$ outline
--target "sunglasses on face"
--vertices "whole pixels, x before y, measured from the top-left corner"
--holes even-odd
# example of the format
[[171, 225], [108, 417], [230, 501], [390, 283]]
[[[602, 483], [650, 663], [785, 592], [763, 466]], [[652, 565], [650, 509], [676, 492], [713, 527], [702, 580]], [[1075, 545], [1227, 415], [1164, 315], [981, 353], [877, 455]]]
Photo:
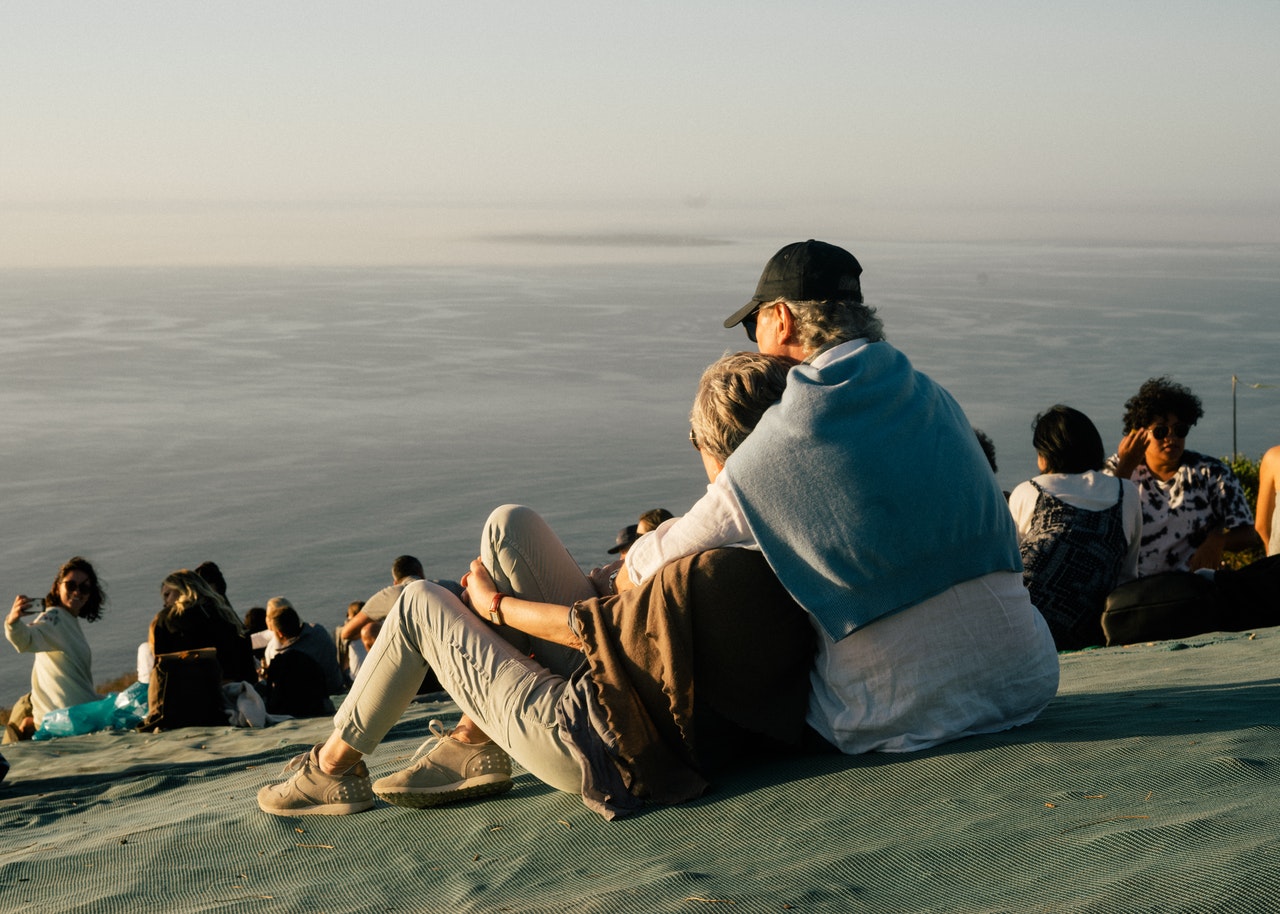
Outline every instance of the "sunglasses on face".
[[92, 585], [87, 581], [73, 581], [64, 579], [62, 583], [63, 587], [70, 593], [81, 593], [87, 595], [92, 595]]
[[1162, 441], [1171, 434], [1176, 438], [1185, 438], [1190, 430], [1190, 425], [1183, 423], [1179, 423], [1172, 426], [1160, 425], [1153, 427], [1150, 432], [1151, 436], [1158, 441]]
[[746, 332], [748, 339], [753, 343], [758, 342], [757, 337], [757, 324], [761, 309], [768, 306], [773, 303], [762, 303], [746, 317], [741, 322]]

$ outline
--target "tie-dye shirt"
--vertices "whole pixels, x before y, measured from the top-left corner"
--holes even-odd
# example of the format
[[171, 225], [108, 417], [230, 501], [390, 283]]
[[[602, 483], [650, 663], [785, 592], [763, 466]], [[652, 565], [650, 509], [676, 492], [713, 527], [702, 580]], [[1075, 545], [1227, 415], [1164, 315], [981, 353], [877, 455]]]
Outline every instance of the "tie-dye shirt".
[[[1186, 571], [1196, 550], [1213, 531], [1254, 525], [1253, 515], [1240, 483], [1229, 468], [1220, 460], [1187, 450], [1181, 465], [1170, 479], [1162, 482], [1142, 463], [1130, 478], [1138, 488], [1142, 513], [1142, 533], [1138, 561], [1138, 573], [1140, 577], [1168, 571]], [[1107, 461], [1107, 471], [1113, 475], [1118, 458], [1114, 455]]]

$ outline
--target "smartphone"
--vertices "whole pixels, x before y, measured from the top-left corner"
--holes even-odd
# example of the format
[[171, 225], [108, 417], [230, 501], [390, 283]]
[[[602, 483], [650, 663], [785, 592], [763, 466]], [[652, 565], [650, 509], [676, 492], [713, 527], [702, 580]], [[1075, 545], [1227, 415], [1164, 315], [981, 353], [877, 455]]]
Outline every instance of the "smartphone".
[[22, 614], [39, 614], [45, 610], [45, 602], [44, 598], [31, 598], [26, 608]]

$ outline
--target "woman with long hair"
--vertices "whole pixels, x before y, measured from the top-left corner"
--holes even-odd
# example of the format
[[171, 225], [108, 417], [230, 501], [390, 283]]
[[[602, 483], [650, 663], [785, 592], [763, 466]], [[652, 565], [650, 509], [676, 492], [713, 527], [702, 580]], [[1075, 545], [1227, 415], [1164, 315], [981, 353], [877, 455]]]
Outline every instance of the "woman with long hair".
[[256, 677], [251, 648], [245, 627], [228, 602], [211, 585], [193, 571], [182, 569], [173, 572], [164, 579], [161, 586], [162, 608], [152, 622], [149, 637], [155, 655], [206, 648], [216, 648], [223, 681], [253, 681]]
[[97, 699], [91, 673], [91, 650], [80, 626], [80, 621], [93, 622], [100, 618], [106, 597], [93, 566], [83, 557], [75, 556], [61, 566], [48, 593], [42, 601], [20, 594], [15, 598], [5, 624], [6, 637], [19, 652], [36, 654], [31, 680], [31, 692], [15, 703], [5, 737], [6, 742], [29, 737], [40, 724], [45, 714], [54, 709], [68, 707]]
[[[139, 728], [144, 731], [194, 726], [224, 725], [230, 721], [223, 685], [254, 681], [256, 676], [250, 641], [245, 628], [224, 597], [197, 573], [183, 568], [165, 577], [161, 586], [162, 607], [149, 626], [149, 642], [155, 661], [148, 685], [149, 712]], [[252, 686], [242, 686], [239, 692], [252, 691]]]

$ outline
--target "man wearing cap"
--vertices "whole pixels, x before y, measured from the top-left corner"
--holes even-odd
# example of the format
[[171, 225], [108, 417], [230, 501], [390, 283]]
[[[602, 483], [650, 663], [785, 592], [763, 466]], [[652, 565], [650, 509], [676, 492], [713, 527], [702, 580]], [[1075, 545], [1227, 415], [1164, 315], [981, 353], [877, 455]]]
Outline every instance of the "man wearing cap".
[[616, 544], [606, 551], [610, 554], [620, 554], [620, 558], [625, 558], [626, 553], [639, 536], [638, 528], [638, 524], [631, 524], [621, 529], [616, 538]]
[[951, 396], [884, 340], [882, 322], [863, 302], [857, 258], [839, 247], [812, 240], [785, 246], [768, 262], [752, 299], [725, 321], [726, 328], [742, 324], [760, 352], [796, 360], [781, 403], [769, 410], [687, 515], [639, 539], [629, 551], [622, 585], [641, 583], [674, 558], [721, 545], [760, 548], [786, 589], [809, 614], [819, 636], [808, 722], [819, 735], [845, 752], [916, 750], [972, 734], [1000, 731], [1033, 720], [1057, 691], [1058, 662], [1051, 634], [1023, 585], [1015, 528], [998, 484], [962, 410]]

